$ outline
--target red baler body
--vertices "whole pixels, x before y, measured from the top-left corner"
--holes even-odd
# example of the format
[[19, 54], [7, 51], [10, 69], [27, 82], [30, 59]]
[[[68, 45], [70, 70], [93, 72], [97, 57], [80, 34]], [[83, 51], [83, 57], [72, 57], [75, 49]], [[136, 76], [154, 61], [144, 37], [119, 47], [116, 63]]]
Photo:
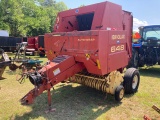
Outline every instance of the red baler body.
[[[123, 68], [127, 65], [131, 55], [131, 45], [132, 17], [131, 13], [122, 10], [121, 6], [108, 2], [104, 2], [102, 3], [96, 4], [85, 7], [83, 7], [62, 12], [58, 14], [56, 23], [54, 27], [54, 32], [52, 33], [45, 34], [45, 48], [47, 52], [47, 56], [49, 60], [53, 60], [56, 56], [61, 55], [65, 55], [74, 56], [76, 62], [82, 62], [90, 74], [91, 73], [102, 75], [109, 73], [112, 71]], [[80, 26], [84, 25], [89, 27], [84, 28]]]
[[[27, 104], [31, 104], [36, 96], [40, 95], [44, 90], [48, 90], [48, 100], [50, 105], [50, 89], [56, 84], [65, 80], [70, 77], [71, 77], [85, 69], [89, 74], [102, 76], [110, 73], [114, 71], [119, 71], [128, 65], [129, 60], [131, 56], [131, 52], [132, 46], [131, 47], [132, 29], [132, 16], [130, 12], [123, 11], [121, 6], [114, 4], [110, 2], [104, 2], [92, 5], [69, 10], [65, 11], [59, 13], [54, 27], [54, 32], [45, 34], [44, 39], [46, 54], [50, 62], [40, 70], [36, 73], [29, 76], [30, 80], [36, 87], [32, 90], [25, 96], [21, 100], [22, 103]], [[103, 80], [97, 89], [102, 89], [102, 85], [109, 93], [114, 94], [117, 87], [119, 85], [123, 82], [123, 77], [118, 77], [121, 75], [115, 75], [113, 72], [112, 76], [111, 81]], [[99, 84], [101, 81], [95, 82], [95, 77], [90, 85]], [[120, 78], [115, 81], [115, 77]], [[90, 79], [92, 77], [86, 77]]]

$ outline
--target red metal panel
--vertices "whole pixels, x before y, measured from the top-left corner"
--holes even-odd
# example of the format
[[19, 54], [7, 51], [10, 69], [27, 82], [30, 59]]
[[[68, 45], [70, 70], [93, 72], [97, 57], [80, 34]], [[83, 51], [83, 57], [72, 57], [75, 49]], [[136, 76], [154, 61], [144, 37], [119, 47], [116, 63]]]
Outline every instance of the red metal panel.
[[99, 44], [98, 48], [99, 52], [98, 53], [97, 52], [100, 63], [100, 68], [102, 72], [101, 74], [103, 75], [108, 73], [107, 69], [108, 63], [107, 64], [108, 54], [108, 31], [104, 30], [106, 31], [102, 30], [104, 31], [100, 31], [99, 34]]
[[127, 39], [128, 41], [126, 31], [109, 31], [109, 40], [108, 49], [109, 47], [108, 52], [108, 72], [112, 72], [111, 71], [125, 67], [128, 63], [128, 55], [126, 47], [127, 43]]
[[67, 33], [57, 33], [56, 35], [54, 34], [46, 34], [45, 37], [45, 47], [47, 51], [47, 56], [50, 56], [49, 60], [54, 58], [54, 55], [53, 55], [55, 52], [59, 54], [60, 52], [64, 54], [66, 54], [71, 53], [68, 55], [76, 56], [76, 54], [80, 54], [80, 53], [84, 55], [84, 58], [86, 53], [95, 53], [98, 48], [98, 38], [95, 36], [97, 36], [95, 32], [91, 33], [92, 32], [87, 32], [89, 34], [86, 34], [86, 32], [79, 32], [78, 31], [73, 34]]
[[[102, 31], [79, 32], [81, 31], [74, 32], [73, 34], [69, 34], [72, 32], [67, 33], [47, 34], [45, 36], [45, 42], [47, 53], [47, 55], [51, 61], [56, 55], [62, 54], [60, 55], [67, 55], [74, 56], [76, 61], [79, 62], [83, 62], [87, 70], [91, 73], [103, 75], [106, 74], [112, 70], [116, 70], [115, 68], [119, 69], [120, 65], [122, 68], [128, 64], [128, 55], [126, 47], [127, 41], [126, 35], [126, 31], [116, 31], [100, 30]], [[121, 58], [125, 59], [123, 61], [117, 61], [117, 58]], [[116, 61], [118, 62], [118, 65], [113, 62]], [[99, 61], [99, 64], [96, 62]], [[115, 60], [112, 59], [116, 58]]]
[[[60, 62], [61, 63], [52, 62], [44, 67], [38, 72], [42, 73], [41, 72], [46, 74], [49, 79], [54, 83], [56, 83], [62, 81], [75, 74], [75, 71], [79, 70], [78, 71], [78, 72], [82, 70], [83, 69], [83, 65], [79, 65], [81, 66], [77, 65], [77, 66], [74, 65], [76, 65], [76, 63], [73, 56], [70, 56], [64, 55], [59, 57], [63, 57], [66, 59]], [[72, 70], [76, 69], [78, 70], [72, 71], [68, 71], [69, 67], [70, 69], [72, 66]], [[66, 76], [61, 75], [61, 74], [65, 73], [64, 72], [66, 73], [64, 75]], [[58, 80], [57, 76], [61, 76]], [[76, 67], [73, 67], [73, 66], [75, 66]], [[62, 79], [63, 78], [65, 79]]]
[[109, 54], [108, 59], [108, 65], [107, 69], [108, 67], [108, 72], [111, 72], [118, 69], [122, 68], [126, 66], [128, 62], [128, 58], [127, 55], [128, 55], [126, 51], [122, 51], [120, 52]]
[[103, 19], [102, 24], [103, 25], [102, 29], [107, 30], [122, 30], [122, 16], [123, 18], [122, 13], [122, 7], [119, 5], [113, 3], [107, 2], [105, 9], [105, 11], [103, 15]]
[[53, 78], [55, 80], [52, 80], [52, 84], [54, 85], [58, 83], [63, 81], [64, 80], [65, 80], [70, 77], [71, 77], [77, 73], [83, 70], [84, 68], [83, 64], [79, 63], [78, 63], [76, 64], [75, 64], [69, 68], [65, 70], [65, 71], [60, 74], [59, 74]]
[[35, 37], [35, 50], [38, 50], [38, 37]]
[[93, 13], [95, 13], [94, 16], [94, 17], [91, 30], [95, 30], [102, 29], [101, 26], [103, 27], [102, 21], [104, 13], [104, 12], [107, 2], [104, 2], [100, 4], [97, 4], [97, 7], [95, 12]]
[[[132, 21], [132, 17], [131, 13], [122, 10], [122, 7], [113, 3], [107, 2], [96, 4], [85, 7], [78, 8], [65, 11], [58, 14], [57, 20], [55, 26], [55, 32], [50, 34], [45, 34], [45, 44], [48, 58], [51, 60], [58, 55], [69, 55], [74, 57], [77, 62], [83, 62], [89, 73], [99, 74], [103, 75], [108, 73], [112, 70], [116, 70], [123, 67], [127, 65], [131, 54], [131, 37]], [[94, 12], [94, 16], [91, 28], [91, 30], [83, 31], [75, 31], [79, 28], [76, 20], [77, 15], [85, 14]], [[72, 27], [68, 22], [70, 21], [74, 27]], [[118, 58], [123, 58], [123, 60], [118, 61]], [[66, 25], [68, 27], [66, 30]]]
[[38, 37], [28, 37], [27, 40], [28, 44], [27, 48], [32, 49], [38, 50], [38, 43], [37, 45], [38, 41]]
[[28, 44], [27, 48], [35, 48], [35, 44], [34, 37], [28, 37], [27, 40]]
[[132, 30], [133, 24], [133, 17], [131, 13], [126, 11], [123, 11], [123, 28], [126, 32], [127, 30], [127, 49], [129, 57], [129, 60], [132, 56], [132, 32], [133, 28]]
[[[52, 31], [57, 32], [66, 32], [70, 31], [77, 30], [78, 26], [77, 28], [77, 23], [76, 16], [79, 15], [90, 13], [94, 13], [94, 18], [92, 23], [92, 27], [91, 30], [96, 30], [97, 28], [98, 27], [102, 25], [102, 23], [103, 13], [107, 2], [103, 2], [101, 3], [90, 5], [86, 7], [82, 7], [75, 9], [73, 9], [61, 12], [58, 14], [55, 26], [54, 25], [54, 30]], [[69, 26], [68, 21], [71, 21], [72, 25], [73, 23], [74, 28], [70, 27], [70, 24]], [[68, 29], [65, 28], [69, 27], [68, 28]]]
[[39, 87], [38, 85], [38, 89], [35, 88], [29, 92], [21, 99], [21, 103], [24, 104], [32, 104], [34, 101], [35, 97], [36, 97], [41, 94], [43, 93], [43, 91], [51, 89], [53, 86], [54, 85], [65, 80], [70, 77], [83, 70], [84, 69], [83, 64], [79, 63], [75, 63], [73, 56], [63, 56], [67, 58], [65, 60], [60, 62], [60, 63], [51, 62], [46, 66], [44, 66], [40, 71], [39, 69], [39, 73], [42, 73], [47, 75], [47, 78], [49, 78], [49, 80], [45, 80], [43, 77], [43, 82]]

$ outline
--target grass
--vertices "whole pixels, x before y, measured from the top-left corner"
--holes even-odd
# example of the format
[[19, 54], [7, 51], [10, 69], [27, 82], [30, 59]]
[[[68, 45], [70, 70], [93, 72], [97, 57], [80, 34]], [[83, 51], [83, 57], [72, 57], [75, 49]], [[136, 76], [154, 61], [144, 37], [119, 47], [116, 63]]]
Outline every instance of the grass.
[[[0, 81], [0, 120], [6, 120], [10, 119], [15, 120], [34, 120], [32, 119], [42, 120], [91, 120], [95, 119], [100, 120], [142, 120], [144, 115], [145, 114], [156, 120], [160, 115], [155, 111], [151, 108], [154, 104], [160, 107], [160, 67], [156, 66], [155, 67], [147, 69], [146, 68], [140, 69], [141, 76], [141, 80], [139, 90], [136, 94], [132, 95], [125, 95], [124, 99], [119, 104], [114, 100], [114, 96], [108, 95], [105, 100], [106, 94], [91, 88], [79, 85], [80, 84], [63, 83], [57, 84], [52, 91], [52, 108], [56, 108], [55, 112], [47, 114], [44, 111], [48, 109], [47, 102], [47, 93], [45, 92], [36, 98], [35, 103], [29, 106], [24, 106], [20, 104], [19, 99], [23, 97], [27, 92], [31, 90], [34, 86], [27, 79], [24, 84], [19, 84], [16, 80], [16, 72], [10, 72], [7, 68], [3, 75], [6, 79]], [[41, 60], [46, 61], [46, 58], [42, 58]]]

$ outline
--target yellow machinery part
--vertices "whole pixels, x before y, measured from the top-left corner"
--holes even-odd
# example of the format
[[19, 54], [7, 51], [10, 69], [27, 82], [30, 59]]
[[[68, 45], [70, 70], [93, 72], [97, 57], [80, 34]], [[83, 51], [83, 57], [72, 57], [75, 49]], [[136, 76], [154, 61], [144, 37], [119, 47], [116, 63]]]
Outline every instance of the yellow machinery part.
[[83, 73], [77, 74], [69, 80], [72, 82], [74, 82], [84, 85], [94, 88], [98, 90], [100, 90], [107, 93], [114, 94], [117, 87], [123, 82], [123, 78], [120, 72], [118, 71], [114, 71], [109, 74], [110, 75], [104, 76], [97, 76], [89, 74]]

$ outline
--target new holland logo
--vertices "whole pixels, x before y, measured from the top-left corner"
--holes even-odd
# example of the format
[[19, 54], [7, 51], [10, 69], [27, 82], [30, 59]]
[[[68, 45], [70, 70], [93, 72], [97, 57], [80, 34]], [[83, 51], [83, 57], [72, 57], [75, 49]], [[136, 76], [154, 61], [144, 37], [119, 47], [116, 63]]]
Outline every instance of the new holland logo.
[[116, 40], [125, 39], [125, 35], [112, 35], [112, 40]]
[[79, 11], [79, 9], [77, 9], [76, 8], [75, 13], [78, 13]]

